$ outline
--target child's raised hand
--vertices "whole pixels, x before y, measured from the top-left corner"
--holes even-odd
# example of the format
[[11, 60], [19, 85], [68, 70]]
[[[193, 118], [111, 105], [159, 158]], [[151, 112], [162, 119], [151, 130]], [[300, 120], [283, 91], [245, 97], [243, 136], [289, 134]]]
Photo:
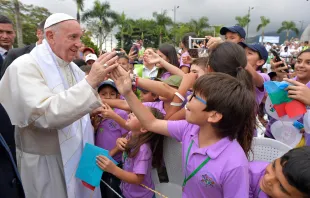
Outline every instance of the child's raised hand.
[[310, 105], [310, 89], [304, 84], [291, 79], [283, 79], [286, 81], [294, 85], [295, 86], [289, 86], [287, 87], [288, 93], [288, 97], [294, 99], [295, 99], [305, 104], [306, 105]]
[[115, 115], [115, 112], [113, 110], [108, 104], [104, 103], [102, 107], [102, 112], [101, 114], [104, 119], [111, 118], [113, 118], [113, 115]]
[[152, 50], [149, 49], [145, 51], [143, 56], [144, 60], [145, 61], [150, 64], [155, 64], [160, 63], [163, 59], [156, 53]]
[[130, 71], [126, 72], [121, 66], [116, 67], [111, 73], [111, 77], [112, 79], [115, 83], [117, 87], [117, 89], [121, 95], [125, 96], [126, 95], [132, 91], [132, 81], [130, 77]]
[[126, 138], [118, 138], [116, 142], [116, 145], [118, 148], [119, 149], [122, 151], [124, 151], [128, 141]]
[[107, 172], [112, 173], [114, 172], [117, 166], [110, 160], [106, 157], [102, 156], [97, 156], [97, 160], [96, 161], [98, 166], [103, 170]]
[[198, 77], [198, 74], [196, 73], [186, 73], [188, 74], [184, 74], [182, 80], [181, 84], [182, 86], [186, 86], [188, 89], [193, 87], [193, 86], [195, 82]]
[[185, 56], [182, 57], [182, 62], [185, 64], [191, 64], [192, 62], [192, 57], [189, 55]]

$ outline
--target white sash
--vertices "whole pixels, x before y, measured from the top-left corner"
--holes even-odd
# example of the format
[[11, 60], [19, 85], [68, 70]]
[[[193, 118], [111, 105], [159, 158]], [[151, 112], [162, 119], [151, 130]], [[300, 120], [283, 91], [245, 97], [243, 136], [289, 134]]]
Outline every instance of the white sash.
[[[85, 115], [85, 116], [66, 127], [58, 130], [58, 134], [64, 171], [66, 185], [69, 198], [74, 197], [78, 197], [82, 198], [86, 197], [90, 197], [90, 191], [82, 185], [80, 180], [76, 179], [75, 175], [82, 152], [83, 148], [86, 143], [94, 144], [94, 137], [92, 131], [92, 127], [89, 115]], [[30, 53], [40, 67], [43, 73], [43, 77], [51, 91], [56, 94], [57, 94], [66, 90], [70, 87], [69, 86], [62, 73], [60, 70], [56, 57], [46, 40], [44, 39], [42, 44], [35, 47]], [[84, 74], [72, 61], [69, 65], [71, 71], [74, 75], [76, 83], [80, 82], [84, 78]]]

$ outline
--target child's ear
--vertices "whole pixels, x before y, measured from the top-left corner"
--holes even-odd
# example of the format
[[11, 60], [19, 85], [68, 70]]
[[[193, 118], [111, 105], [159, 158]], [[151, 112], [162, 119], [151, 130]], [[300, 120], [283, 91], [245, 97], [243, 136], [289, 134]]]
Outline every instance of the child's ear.
[[140, 132], [145, 133], [149, 131], [144, 128], [142, 126], [140, 129]]
[[210, 111], [212, 112], [207, 112], [209, 113], [208, 122], [211, 123], [217, 123], [222, 119], [223, 115], [221, 113], [214, 111]]
[[256, 62], [257, 67], [259, 64], [259, 66], [264, 65], [265, 61], [262, 59], [261, 59]]

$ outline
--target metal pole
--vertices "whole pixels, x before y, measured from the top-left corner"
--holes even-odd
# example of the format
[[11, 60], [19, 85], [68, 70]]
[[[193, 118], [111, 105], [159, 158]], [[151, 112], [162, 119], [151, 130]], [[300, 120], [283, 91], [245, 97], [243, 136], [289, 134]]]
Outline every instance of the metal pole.
[[[248, 33], [249, 25], [249, 21], [247, 24], [246, 40], [247, 43], [248, 40]], [[249, 5], [248, 12], [248, 18], [250, 21], [250, 9], [251, 9]]]

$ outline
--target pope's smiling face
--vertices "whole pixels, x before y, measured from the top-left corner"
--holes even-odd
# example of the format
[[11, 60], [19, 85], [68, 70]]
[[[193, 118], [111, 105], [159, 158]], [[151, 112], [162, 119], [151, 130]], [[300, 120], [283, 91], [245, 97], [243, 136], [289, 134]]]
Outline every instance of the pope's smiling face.
[[48, 41], [53, 51], [56, 55], [62, 59], [67, 62], [71, 62], [76, 56], [80, 47], [81, 47], [81, 43], [80, 39], [83, 34], [80, 25], [77, 21], [73, 20], [68, 20], [56, 25], [58, 27], [52, 28], [52, 30], [51, 31], [47, 31], [46, 33]]

